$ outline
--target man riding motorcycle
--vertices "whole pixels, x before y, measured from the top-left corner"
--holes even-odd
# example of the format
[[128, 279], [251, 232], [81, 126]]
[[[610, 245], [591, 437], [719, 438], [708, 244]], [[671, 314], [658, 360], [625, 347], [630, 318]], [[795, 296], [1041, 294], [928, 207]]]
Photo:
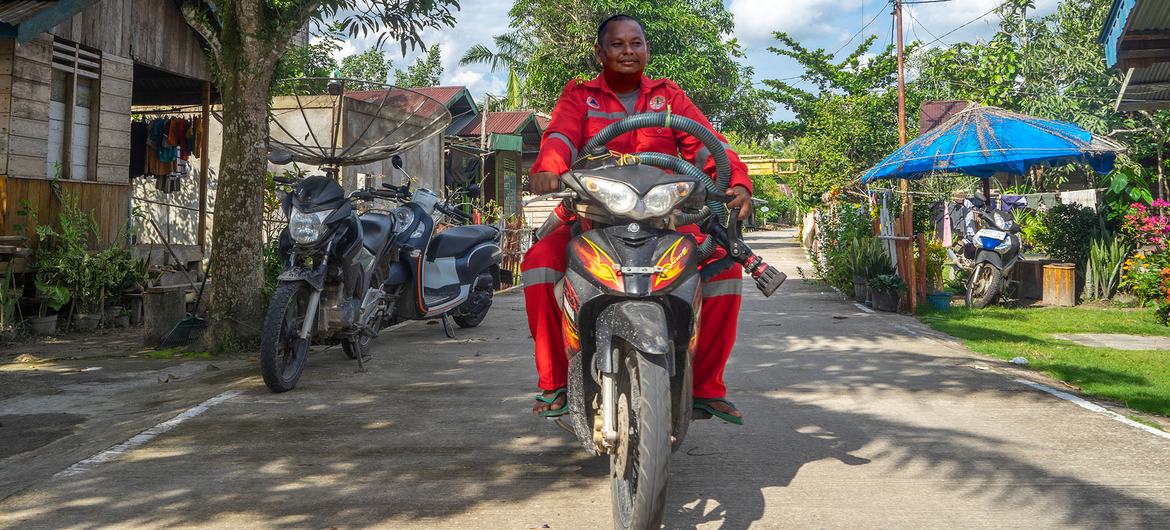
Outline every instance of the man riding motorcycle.
[[[531, 170], [531, 190], [538, 195], [558, 191], [561, 175], [568, 171], [580, 154], [579, 150], [604, 127], [630, 115], [647, 112], [665, 112], [693, 119], [717, 135], [722, 142], [732, 165], [729, 208], [738, 208], [741, 221], [750, 213], [752, 187], [745, 165], [680, 87], [668, 79], [651, 79], [643, 74], [649, 57], [649, 46], [640, 22], [629, 15], [616, 15], [599, 24], [595, 56], [604, 71], [591, 81], [572, 80], [564, 88], [542, 140], [540, 152]], [[555, 417], [568, 413], [565, 394], [568, 365], [562, 333], [562, 314], [554, 290], [566, 270], [567, 248], [575, 216], [561, 205], [553, 212], [563, 223], [532, 246], [521, 264], [528, 321], [535, 344], [535, 357], [541, 390], [532, 413], [544, 417]], [[742, 268], [725, 259], [726, 252], [720, 248], [704, 264], [700, 326], [694, 368], [694, 404], [696, 416], [713, 415], [731, 423], [743, 425], [742, 415], [726, 397], [723, 370], [734, 345], [737, 318], [741, 302]], [[607, 143], [609, 150], [622, 153], [657, 152], [680, 156], [714, 177], [716, 163], [702, 143], [689, 135], [666, 128], [636, 130]], [[694, 224], [678, 228], [680, 232], [693, 234], [699, 244], [706, 238]]]

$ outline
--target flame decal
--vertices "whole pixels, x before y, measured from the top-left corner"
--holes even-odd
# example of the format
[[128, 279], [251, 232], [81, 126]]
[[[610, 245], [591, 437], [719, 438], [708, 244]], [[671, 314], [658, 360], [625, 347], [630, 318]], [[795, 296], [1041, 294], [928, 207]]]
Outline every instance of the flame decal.
[[564, 343], [568, 353], [572, 353], [579, 352], [581, 348], [580, 338], [574, 322], [567, 318], [562, 318], [562, 328]]
[[682, 246], [683, 237], [679, 237], [674, 243], [662, 256], [658, 261], [656, 266], [661, 268], [661, 272], [654, 277], [652, 289], [655, 290], [665, 287], [672, 283], [682, 272], [684, 268], [684, 258], [689, 254], [689, 246]]
[[589, 239], [583, 237], [579, 238], [588, 245], [577, 244], [577, 253], [587, 271], [597, 280], [609, 288], [620, 292], [624, 291], [624, 283], [618, 273], [620, 269], [614, 260]]

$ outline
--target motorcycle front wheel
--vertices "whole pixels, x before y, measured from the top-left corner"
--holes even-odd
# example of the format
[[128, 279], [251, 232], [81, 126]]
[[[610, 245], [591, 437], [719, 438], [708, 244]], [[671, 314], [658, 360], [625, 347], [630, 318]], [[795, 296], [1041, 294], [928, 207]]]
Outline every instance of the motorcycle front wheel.
[[971, 308], [983, 308], [993, 303], [1000, 294], [1003, 279], [1001, 270], [987, 262], [983, 262], [976, 265], [972, 273], [967, 287], [966, 298], [966, 307]]
[[295, 387], [306, 363], [311, 337], [303, 339], [299, 337], [299, 332], [305, 320], [308, 308], [311, 289], [305, 282], [290, 282], [279, 285], [270, 302], [262, 330], [259, 360], [262, 376], [267, 387], [273, 392], [279, 393], [291, 390]]
[[630, 349], [625, 356], [625, 366], [618, 379], [618, 423], [619, 437], [618, 448], [611, 457], [611, 484], [614, 526], [619, 529], [636, 529], [659, 528], [662, 524], [671, 450], [671, 404], [669, 371], [664, 356], [647, 354]]

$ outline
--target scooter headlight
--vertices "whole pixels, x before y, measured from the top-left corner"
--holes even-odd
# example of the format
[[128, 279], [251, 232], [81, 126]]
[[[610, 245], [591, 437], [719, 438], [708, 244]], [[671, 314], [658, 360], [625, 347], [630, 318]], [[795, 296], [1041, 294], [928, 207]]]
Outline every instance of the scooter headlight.
[[694, 187], [693, 182], [679, 182], [668, 184], [660, 185], [653, 188], [644, 196], [643, 203], [647, 214], [657, 217], [667, 214], [678, 203], [690, 195]]
[[593, 177], [582, 177], [581, 181], [585, 190], [596, 198], [611, 212], [619, 215], [631, 212], [637, 204], [638, 196], [635, 190], [626, 184], [615, 181]]
[[293, 240], [300, 244], [308, 245], [317, 242], [326, 231], [325, 221], [334, 210], [331, 210], [309, 213], [302, 212], [295, 207], [292, 207], [289, 221], [289, 232]]

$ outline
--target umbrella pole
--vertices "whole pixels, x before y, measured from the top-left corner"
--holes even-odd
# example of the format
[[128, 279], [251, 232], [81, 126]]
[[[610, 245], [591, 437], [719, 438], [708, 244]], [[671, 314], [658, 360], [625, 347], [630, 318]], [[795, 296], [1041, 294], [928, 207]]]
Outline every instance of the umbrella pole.
[[989, 209], [990, 208], [991, 202], [991, 194], [990, 179], [988, 178], [981, 179], [982, 183], [982, 189], [985, 203]]

